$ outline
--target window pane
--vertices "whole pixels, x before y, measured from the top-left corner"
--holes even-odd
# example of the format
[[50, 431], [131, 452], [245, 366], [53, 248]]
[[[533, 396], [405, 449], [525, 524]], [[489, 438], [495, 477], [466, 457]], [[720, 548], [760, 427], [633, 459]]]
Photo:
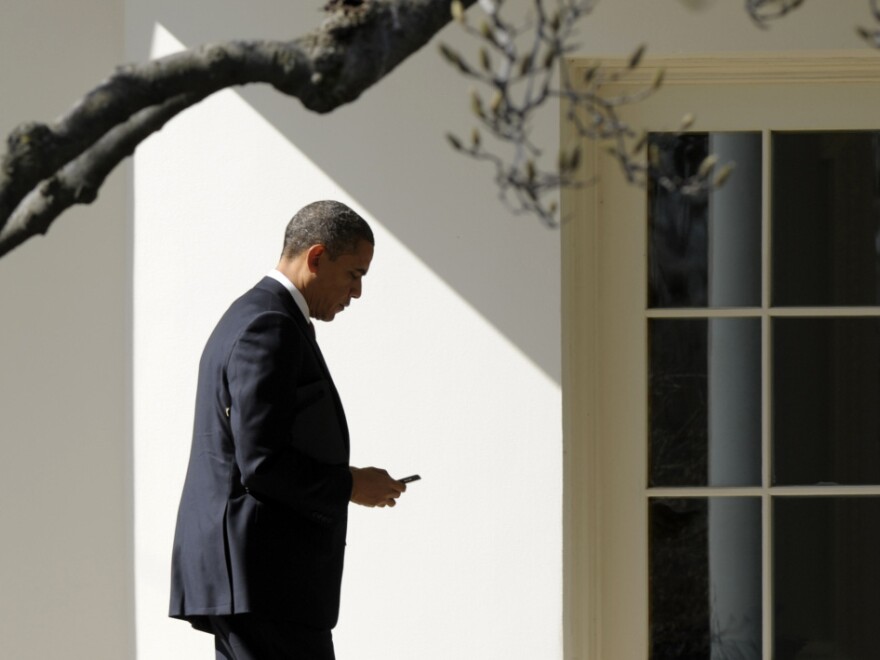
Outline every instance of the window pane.
[[658, 498], [650, 500], [650, 643], [652, 660], [713, 660], [727, 658], [757, 660], [761, 659], [761, 506], [759, 498]]
[[880, 318], [778, 318], [773, 321], [773, 481], [775, 485], [812, 485], [822, 483], [853, 484], [880, 484], [880, 340]]
[[662, 170], [675, 176], [686, 177], [694, 174], [709, 153], [718, 156], [721, 163], [734, 162], [737, 167], [727, 184], [708, 197], [693, 199], [667, 190], [655, 182], [650, 183], [648, 195], [649, 249], [649, 306], [654, 308], [760, 306], [761, 213], [761, 137], [759, 133], [718, 133], [666, 134], [659, 133], [651, 135], [651, 148], [660, 160]]
[[880, 648], [880, 555], [880, 497], [836, 497], [832, 498], [778, 498], [774, 500], [773, 544], [774, 550], [774, 660], [818, 659], [825, 660], [875, 658]]
[[773, 304], [780, 306], [880, 305], [880, 153], [880, 132], [844, 132], [775, 133], [772, 139], [772, 237], [773, 255], [772, 282]]
[[649, 321], [649, 486], [743, 486], [760, 484], [761, 434], [761, 344], [759, 319], [726, 318], [722, 319], [653, 319]]

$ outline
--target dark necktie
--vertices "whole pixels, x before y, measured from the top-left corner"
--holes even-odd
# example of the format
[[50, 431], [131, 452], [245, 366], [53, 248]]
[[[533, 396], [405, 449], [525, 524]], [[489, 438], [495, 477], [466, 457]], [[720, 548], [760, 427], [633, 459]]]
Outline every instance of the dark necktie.
[[316, 341], [316, 335], [314, 323], [313, 323], [309, 321], [307, 324], [307, 329], [309, 334], [313, 341]]

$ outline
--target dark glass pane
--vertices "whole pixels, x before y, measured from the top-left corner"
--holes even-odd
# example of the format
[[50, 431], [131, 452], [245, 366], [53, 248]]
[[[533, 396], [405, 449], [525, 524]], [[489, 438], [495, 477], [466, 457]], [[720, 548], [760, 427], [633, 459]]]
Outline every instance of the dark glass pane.
[[773, 373], [772, 377], [773, 421], [773, 481], [775, 485], [810, 485], [822, 483], [853, 484], [880, 484], [880, 339], [880, 318], [778, 318], [773, 321]]
[[778, 306], [880, 305], [880, 154], [880, 132], [857, 132], [829, 132], [775, 133], [772, 139], [772, 303]]
[[[708, 302], [707, 265], [708, 257], [707, 204], [705, 199], [695, 200], [665, 189], [652, 180], [648, 187], [649, 285], [649, 307], [706, 307]], [[661, 169], [682, 176], [689, 176], [695, 173], [708, 154], [708, 133], [681, 135], [657, 134], [651, 135], [651, 147], [659, 158]]]
[[650, 656], [652, 660], [710, 660], [716, 658], [736, 658], [742, 660], [761, 660], [761, 630], [761, 506], [759, 498], [657, 498], [650, 501], [649, 519], [650, 539], [649, 562], [650, 598]]
[[773, 532], [774, 660], [839, 660], [843, 659], [868, 660], [880, 656], [880, 497], [792, 498], [775, 498]]
[[670, 134], [656, 133], [651, 136], [651, 150], [658, 157], [659, 169], [671, 177], [687, 177], [696, 173], [704, 159], [711, 153], [722, 163], [735, 162], [737, 168], [726, 184], [712, 195], [697, 198], [670, 191], [654, 180], [648, 187], [649, 257], [649, 306], [654, 308], [760, 306], [761, 214], [761, 136], [757, 133], [714, 133]]
[[725, 318], [721, 319], [653, 319], [649, 321], [649, 483], [651, 487], [691, 486], [743, 486], [760, 484], [761, 436], [761, 346], [759, 319]]

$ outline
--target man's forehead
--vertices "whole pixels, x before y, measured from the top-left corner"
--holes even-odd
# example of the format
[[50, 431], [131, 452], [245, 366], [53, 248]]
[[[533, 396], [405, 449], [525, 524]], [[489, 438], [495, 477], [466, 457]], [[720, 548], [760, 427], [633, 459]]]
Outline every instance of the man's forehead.
[[343, 252], [338, 258], [344, 260], [356, 270], [364, 275], [367, 272], [373, 256], [374, 248], [372, 244], [365, 240], [361, 240], [352, 251]]

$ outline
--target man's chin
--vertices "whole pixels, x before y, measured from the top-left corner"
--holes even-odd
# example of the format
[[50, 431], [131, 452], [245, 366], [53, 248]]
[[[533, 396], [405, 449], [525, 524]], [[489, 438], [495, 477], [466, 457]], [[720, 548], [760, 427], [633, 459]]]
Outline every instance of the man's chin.
[[324, 322], [328, 322], [333, 320], [338, 313], [344, 311], [345, 307], [344, 305], [339, 305], [332, 310], [325, 312], [321, 317], [315, 317]]

